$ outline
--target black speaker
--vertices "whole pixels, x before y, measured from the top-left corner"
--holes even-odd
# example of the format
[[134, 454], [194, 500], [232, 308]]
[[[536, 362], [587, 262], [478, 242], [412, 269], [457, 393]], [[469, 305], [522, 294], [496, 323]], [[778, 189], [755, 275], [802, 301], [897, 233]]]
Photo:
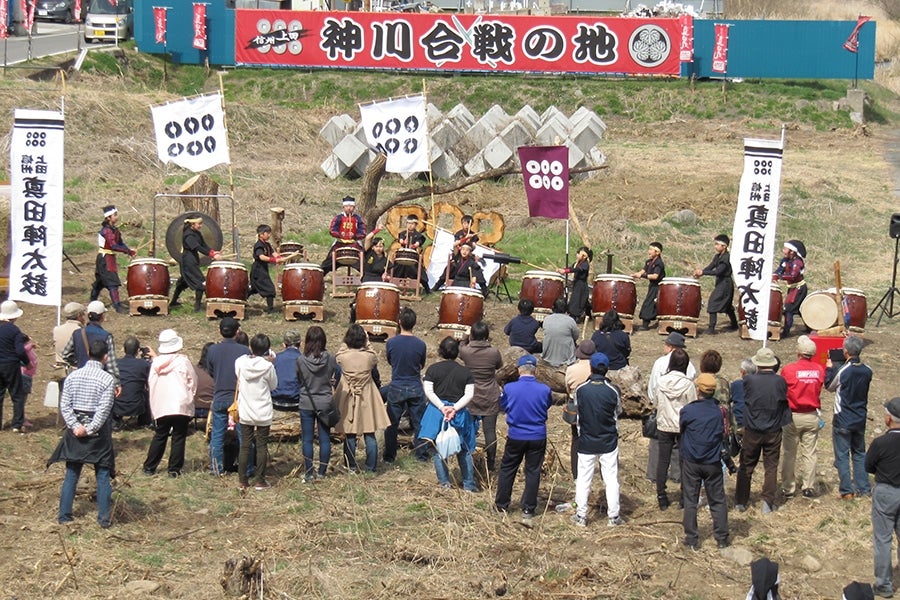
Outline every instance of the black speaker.
[[891, 218], [890, 227], [890, 237], [895, 239], [900, 237], [900, 213], [894, 213]]

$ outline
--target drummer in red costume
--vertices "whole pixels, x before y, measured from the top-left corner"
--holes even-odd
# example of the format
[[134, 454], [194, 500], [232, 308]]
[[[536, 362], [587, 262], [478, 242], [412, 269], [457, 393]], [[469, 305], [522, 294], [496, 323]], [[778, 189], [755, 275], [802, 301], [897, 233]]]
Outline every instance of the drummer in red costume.
[[122, 285], [118, 273], [115, 253], [119, 252], [132, 257], [136, 256], [136, 251], [131, 249], [123, 242], [121, 233], [117, 227], [118, 215], [117, 208], [111, 204], [103, 208], [104, 219], [97, 238], [99, 247], [95, 265], [95, 277], [90, 296], [91, 301], [97, 300], [102, 289], [108, 289], [111, 301], [116, 311], [120, 313], [126, 314], [130, 311], [121, 303], [118, 288]]
[[321, 266], [325, 275], [332, 270], [332, 256], [336, 248], [349, 246], [354, 247], [362, 252], [360, 241], [366, 237], [365, 224], [362, 218], [355, 213], [355, 198], [347, 195], [342, 201], [343, 211], [332, 219], [330, 227], [330, 234], [335, 240]]
[[804, 244], [798, 240], [788, 240], [783, 246], [783, 256], [778, 267], [773, 273], [773, 282], [780, 280], [787, 282], [788, 290], [784, 303], [784, 327], [781, 337], [788, 337], [793, 324], [794, 315], [799, 313], [800, 307], [807, 295], [808, 291], [804, 277], [806, 249]]

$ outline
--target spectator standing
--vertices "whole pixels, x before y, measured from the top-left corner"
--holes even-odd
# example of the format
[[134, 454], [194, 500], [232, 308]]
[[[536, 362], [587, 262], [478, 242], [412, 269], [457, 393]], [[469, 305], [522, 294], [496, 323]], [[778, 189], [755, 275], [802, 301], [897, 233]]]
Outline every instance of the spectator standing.
[[[589, 379], [591, 375], [590, 358], [597, 350], [592, 340], [582, 340], [576, 348], [575, 355], [576, 361], [567, 367], [565, 374], [566, 391], [569, 399], [574, 399], [576, 388]], [[577, 480], [578, 452], [578, 439], [579, 435], [577, 423], [572, 423], [571, 428], [570, 457], [570, 466], [573, 480]]]
[[399, 314], [400, 335], [388, 339], [385, 345], [387, 362], [391, 367], [391, 380], [389, 384], [381, 388], [380, 392], [385, 403], [390, 424], [385, 430], [383, 459], [387, 463], [392, 463], [396, 460], [398, 445], [398, 425], [403, 414], [407, 412], [413, 432], [413, 447], [417, 459], [423, 462], [428, 460], [428, 448], [419, 438], [419, 430], [422, 417], [427, 402], [422, 384], [421, 371], [425, 366], [427, 350], [426, 343], [412, 332], [417, 320], [417, 314], [410, 308], [404, 307]]
[[[234, 401], [236, 382], [235, 361], [250, 352], [248, 347], [237, 342], [235, 337], [239, 329], [239, 322], [231, 317], [224, 317], [219, 324], [219, 329], [222, 339], [208, 349], [207, 360], [210, 374], [215, 382], [212, 409], [212, 423], [209, 447], [211, 475], [221, 475], [225, 473], [224, 450], [225, 435], [228, 428], [228, 409]], [[237, 434], [240, 435], [240, 427]]]
[[200, 357], [194, 369], [195, 373], [195, 380], [197, 385], [194, 397], [194, 418], [207, 419], [212, 405], [215, 389], [215, 382], [209, 372], [208, 359], [209, 348], [213, 346], [214, 342], [206, 342], [202, 348]]
[[897, 533], [897, 524], [900, 520], [900, 398], [894, 398], [885, 404], [884, 424], [888, 428], [887, 432], [873, 441], [865, 458], [865, 466], [867, 473], [873, 473], [875, 480], [871, 513], [873, 532], [873, 546], [875, 583], [872, 588], [876, 596], [891, 598], [894, 593], [892, 563], [892, 537]]
[[[327, 340], [324, 330], [318, 326], [311, 326], [306, 332], [303, 351], [296, 364], [297, 376], [301, 384], [301, 392], [299, 405], [301, 423], [302, 451], [304, 459], [304, 482], [308, 483], [326, 476], [331, 454], [330, 428], [316, 416], [316, 408], [323, 409], [333, 402], [333, 392], [340, 374], [335, 357], [326, 350]], [[314, 438], [317, 427], [318, 432], [319, 450], [319, 458], [317, 469], [313, 462]]]
[[[697, 393], [692, 380], [685, 374], [690, 363], [687, 352], [682, 348], [675, 348], [669, 355], [669, 370], [658, 379], [656, 398], [659, 456], [656, 474], [656, 487], [659, 510], [666, 510], [670, 505], [667, 490], [667, 476], [673, 448], [678, 444], [680, 428], [679, 415], [683, 407], [696, 399]], [[683, 498], [679, 494], [679, 504], [683, 504]]]
[[284, 349], [275, 356], [273, 363], [278, 382], [277, 387], [271, 392], [274, 410], [297, 413], [299, 409], [301, 389], [297, 373], [297, 362], [301, 355], [299, 347], [301, 340], [300, 334], [294, 330], [289, 330], [284, 332], [283, 339]]
[[783, 429], [782, 464], [782, 488], [785, 498], [794, 496], [798, 487], [804, 497], [811, 498], [815, 496], [816, 448], [820, 425], [820, 395], [825, 379], [825, 367], [818, 362], [811, 360], [816, 353], [815, 343], [805, 334], [797, 339], [797, 361], [785, 365], [780, 371], [787, 384], [787, 398], [793, 420]]
[[487, 472], [494, 472], [496, 463], [497, 445], [496, 427], [500, 408], [499, 400], [501, 389], [496, 380], [496, 372], [503, 366], [503, 359], [498, 349], [492, 346], [489, 340], [489, 327], [485, 321], [479, 321], [472, 325], [469, 340], [461, 345], [459, 351], [460, 360], [472, 373], [475, 384], [474, 395], [469, 405], [469, 410], [477, 424], [480, 423], [484, 438]]
[[273, 417], [273, 406], [271, 393], [276, 387], [278, 382], [270, 353], [271, 343], [267, 335], [257, 333], [250, 341], [251, 354], [238, 357], [235, 361], [234, 366], [237, 382], [238, 409], [241, 433], [238, 470], [241, 489], [249, 488], [248, 466], [251, 448], [255, 442], [256, 449], [256, 461], [254, 489], [260, 491], [268, 489], [270, 486], [266, 480], [266, 473], [268, 458], [267, 444]]
[[101, 301], [96, 300], [89, 303], [87, 308], [88, 322], [84, 327], [75, 331], [63, 351], [63, 359], [69, 364], [77, 368], [83, 367], [89, 359], [88, 349], [91, 341], [100, 340], [107, 342], [107, 358], [104, 364], [105, 370], [112, 375], [118, 388], [121, 384], [117, 361], [115, 355], [115, 348], [113, 336], [103, 328], [103, 324], [107, 310]]
[[13, 409], [13, 417], [11, 423], [12, 432], [22, 432], [25, 426], [25, 404], [27, 397], [23, 386], [22, 367], [30, 364], [26, 348], [26, 337], [14, 322], [23, 315], [23, 311], [17, 305], [15, 301], [7, 300], [0, 303], [0, 427], [2, 427], [2, 411], [3, 401], [7, 392], [11, 398]]

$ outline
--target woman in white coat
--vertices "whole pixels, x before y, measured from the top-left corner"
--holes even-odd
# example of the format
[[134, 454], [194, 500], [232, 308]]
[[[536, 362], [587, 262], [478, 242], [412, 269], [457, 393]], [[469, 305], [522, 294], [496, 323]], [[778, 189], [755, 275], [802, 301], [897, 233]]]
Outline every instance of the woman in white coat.
[[266, 490], [269, 486], [265, 478], [268, 456], [267, 447], [269, 432], [273, 417], [273, 404], [271, 393], [277, 386], [277, 378], [272, 360], [269, 337], [263, 334], [256, 334], [250, 341], [251, 354], [239, 357], [235, 362], [235, 370], [237, 377], [238, 410], [240, 423], [241, 443], [239, 454], [238, 469], [241, 489], [247, 489], [250, 485], [247, 470], [251, 445], [256, 442], [256, 467], [254, 479], [255, 490]]
[[659, 378], [656, 390], [656, 398], [659, 453], [656, 476], [657, 497], [660, 510], [666, 510], [670, 504], [666, 489], [667, 476], [673, 449], [678, 440], [680, 429], [680, 411], [687, 404], [697, 399], [697, 392], [692, 379], [687, 376], [689, 361], [688, 353], [682, 348], [674, 348], [670, 354], [668, 371]]

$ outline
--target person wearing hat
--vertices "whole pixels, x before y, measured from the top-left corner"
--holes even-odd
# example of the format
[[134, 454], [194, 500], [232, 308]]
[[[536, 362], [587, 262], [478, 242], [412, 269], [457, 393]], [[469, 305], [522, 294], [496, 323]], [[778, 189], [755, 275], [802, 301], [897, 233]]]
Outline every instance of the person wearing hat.
[[88, 322], [85, 327], [75, 330], [63, 350], [62, 354], [64, 361], [77, 369], [82, 368], [90, 360], [89, 349], [90, 343], [96, 340], [103, 341], [107, 344], [107, 356], [103, 363], [104, 369], [114, 377], [118, 391], [120, 391], [121, 380], [115, 352], [115, 346], [112, 334], [103, 328], [103, 324], [107, 310], [102, 301], [96, 300], [89, 303], [87, 307]]
[[820, 395], [825, 379], [825, 367], [817, 361], [812, 360], [816, 353], [816, 345], [808, 336], [804, 335], [797, 339], [797, 361], [784, 365], [780, 372], [787, 384], [787, 398], [793, 421], [784, 427], [781, 466], [782, 489], [785, 497], [791, 497], [796, 493], [798, 486], [804, 497], [811, 498], [815, 496], [816, 452], [817, 441], [820, 428]]
[[729, 331], [735, 331], [739, 328], [733, 302], [734, 287], [728, 247], [730, 242], [728, 235], [720, 234], [714, 237], [715, 254], [710, 263], [705, 268], [695, 270], [693, 276], [698, 279], [703, 275], [715, 277], [715, 287], [708, 300], [707, 309], [709, 316], [708, 334], [716, 334], [717, 313], [725, 313], [730, 319]]
[[590, 288], [588, 284], [590, 265], [593, 258], [593, 251], [588, 246], [580, 246], [576, 253], [576, 260], [572, 267], [556, 269], [559, 274], [572, 274], [573, 278], [567, 313], [578, 322], [582, 322], [585, 317], [586, 312], [589, 313], [591, 309]]
[[[422, 254], [426, 241], [426, 237], [422, 232], [418, 230], [419, 220], [416, 215], [412, 214], [406, 216], [406, 228], [398, 234], [398, 242], [401, 248], [411, 249], [416, 251], [419, 255], [419, 262], [421, 265], [422, 259]], [[425, 293], [430, 293], [430, 289], [428, 283], [427, 273], [423, 265], [419, 274], [419, 266], [406, 264], [402, 265], [392, 263], [389, 267], [393, 277], [398, 278], [415, 279], [419, 276], [419, 281], [422, 286]]]
[[172, 440], [167, 469], [169, 477], [178, 477], [182, 471], [185, 459], [185, 449], [188, 427], [194, 415], [194, 406], [193, 401], [197, 386], [194, 368], [188, 356], [182, 353], [183, 339], [173, 329], [165, 329], [160, 334], [157, 354], [152, 361], [148, 380], [150, 409], [155, 422], [155, 431], [143, 467], [143, 473], [148, 476], [154, 475], [163, 457], [169, 436]]
[[182, 235], [182, 253], [180, 259], [180, 276], [176, 283], [170, 307], [180, 306], [179, 298], [181, 293], [189, 288], [195, 291], [194, 311], [198, 313], [201, 309], [201, 303], [205, 288], [205, 278], [200, 269], [200, 253], [218, 261], [221, 257], [221, 253], [210, 248], [206, 243], [201, 232], [203, 221], [201, 213], [192, 213], [189, 217], [185, 218]]
[[641, 270], [632, 274], [633, 278], [644, 278], [648, 280], [648, 288], [638, 316], [642, 320], [643, 330], [649, 330], [651, 321], [657, 319], [657, 301], [660, 283], [665, 277], [665, 266], [661, 256], [663, 249], [662, 243], [654, 241], [648, 247], [648, 258]]
[[[237, 377], [235, 371], [235, 361], [240, 357], [250, 353], [249, 347], [238, 343], [235, 338], [240, 326], [238, 321], [231, 317], [225, 317], [219, 323], [219, 329], [222, 339], [210, 348], [207, 355], [207, 365], [215, 383], [212, 408], [212, 422], [209, 445], [210, 471], [212, 475], [223, 475], [227, 469], [224, 459], [224, 449], [225, 435], [228, 428], [228, 409], [234, 400]], [[240, 428], [236, 429], [240, 438]]]
[[506, 414], [508, 429], [507, 439], [501, 461], [495, 498], [495, 506], [498, 511], [506, 512], [510, 504], [512, 490], [519, 467], [524, 460], [525, 485], [520, 502], [523, 522], [531, 521], [537, 506], [537, 496], [540, 483], [541, 470], [546, 452], [548, 412], [553, 403], [550, 387], [536, 380], [537, 359], [528, 353], [517, 360], [519, 379], [504, 385], [500, 398], [500, 407]]
[[784, 325], [782, 337], [789, 337], [793, 322], [794, 316], [800, 312], [800, 307], [807, 295], [808, 291], [804, 277], [806, 252], [805, 244], [798, 240], [788, 240], [783, 247], [783, 256], [778, 266], [773, 272], [772, 278], [773, 282], [780, 280], [785, 281], [788, 285], [788, 291], [785, 297], [783, 308], [784, 318]]
[[843, 354], [846, 362], [835, 365], [830, 358], [826, 362], [825, 387], [834, 393], [834, 413], [832, 423], [834, 463], [839, 475], [839, 492], [842, 499], [849, 500], [855, 497], [869, 495], [871, 491], [869, 480], [864, 470], [865, 454], [865, 432], [867, 420], [868, 395], [873, 374], [870, 367], [861, 362], [860, 355], [865, 342], [861, 337], [850, 335], [843, 340]]
[[865, 471], [874, 475], [875, 485], [872, 495], [872, 505], [871, 514], [873, 533], [874, 573], [875, 579], [873, 590], [876, 595], [887, 598], [892, 597], [894, 590], [892, 564], [892, 539], [896, 529], [896, 524], [900, 518], [900, 397], [895, 397], [884, 404], [883, 422], [887, 429], [885, 433], [872, 441], [865, 458]]
[[299, 347], [301, 342], [300, 333], [292, 329], [286, 331], [283, 335], [283, 341], [284, 349], [275, 356], [273, 363], [278, 381], [278, 385], [272, 392], [273, 409], [280, 411], [297, 413], [300, 401], [301, 389], [297, 374], [297, 362], [301, 355]]
[[576, 483], [576, 513], [571, 519], [576, 526], [584, 527], [588, 524], [589, 494], [594, 474], [598, 461], [605, 486], [608, 526], [617, 526], [625, 523], [620, 514], [620, 498], [618, 476], [618, 415], [622, 412], [620, 390], [606, 378], [609, 362], [604, 353], [593, 353], [589, 361], [591, 369], [590, 378], [576, 388], [575, 395], [578, 415], [577, 420], [579, 434], [578, 441], [578, 465]]
[[[366, 239], [366, 227], [362, 218], [355, 213], [356, 199], [348, 195], [342, 199], [342, 211], [332, 219], [329, 230], [331, 235], [335, 240], [328, 252], [321, 266], [325, 275], [333, 270], [333, 253], [337, 247], [352, 247], [362, 253], [363, 249], [359, 241]], [[353, 267], [359, 269], [358, 265]]]
[[26, 348], [26, 337], [14, 322], [24, 313], [17, 305], [15, 301], [7, 300], [0, 303], [0, 427], [2, 427], [2, 408], [6, 393], [9, 393], [13, 408], [13, 417], [11, 423], [12, 430], [16, 432], [21, 431], [25, 424], [25, 407], [27, 394], [23, 385], [22, 367], [30, 365], [30, 361]]
[[787, 399], [787, 382], [774, 368], [780, 363], [771, 348], [763, 347], [756, 352], [751, 360], [757, 367], [757, 372], [744, 377], [745, 404], [743, 417], [744, 427], [735, 495], [735, 508], [741, 512], [746, 511], [750, 497], [752, 474], [761, 457], [765, 472], [761, 495], [762, 499], [761, 510], [763, 516], [777, 510], [775, 498], [783, 428], [792, 421]]
[[685, 535], [684, 544], [691, 549], [697, 549], [699, 545], [697, 514], [701, 485], [705, 489], [713, 524], [713, 531], [719, 548], [727, 547], [729, 534], [726, 498], [722, 465], [724, 434], [723, 412], [714, 397], [718, 386], [717, 378], [709, 373], [701, 373], [694, 382], [698, 398], [684, 406], [679, 413], [680, 448], [684, 502], [683, 525]]
[[54, 327], [52, 334], [55, 352], [55, 362], [58, 364], [64, 364], [65, 362], [62, 355], [67, 343], [70, 341], [74, 332], [84, 326], [86, 317], [86, 308], [82, 304], [75, 302], [69, 302], [62, 308], [62, 315], [66, 320], [61, 324]]
[[97, 238], [99, 248], [95, 264], [95, 279], [91, 289], [90, 300], [93, 301], [97, 300], [102, 289], [107, 288], [113, 308], [119, 313], [127, 314], [130, 310], [121, 303], [118, 291], [121, 283], [118, 273], [115, 252], [122, 253], [133, 258], [136, 254], [136, 250], [130, 249], [124, 242], [117, 226], [119, 216], [116, 207], [111, 204], [103, 208], [104, 219]]
[[[664, 340], [664, 354], [655, 360], [648, 378], [647, 391], [647, 396], [654, 408], [659, 379], [669, 370], [670, 354], [675, 348], [686, 348], [686, 337], [681, 332], [671, 331]], [[649, 442], [646, 478], [652, 482], [656, 482], [656, 474], [659, 456], [659, 439], [651, 438]], [[669, 480], [678, 483], [680, 479], [680, 460], [677, 448], [673, 448], [671, 458], [668, 475]], [[697, 373], [695, 366], [689, 360], [685, 375], [691, 379], [695, 378]]]

